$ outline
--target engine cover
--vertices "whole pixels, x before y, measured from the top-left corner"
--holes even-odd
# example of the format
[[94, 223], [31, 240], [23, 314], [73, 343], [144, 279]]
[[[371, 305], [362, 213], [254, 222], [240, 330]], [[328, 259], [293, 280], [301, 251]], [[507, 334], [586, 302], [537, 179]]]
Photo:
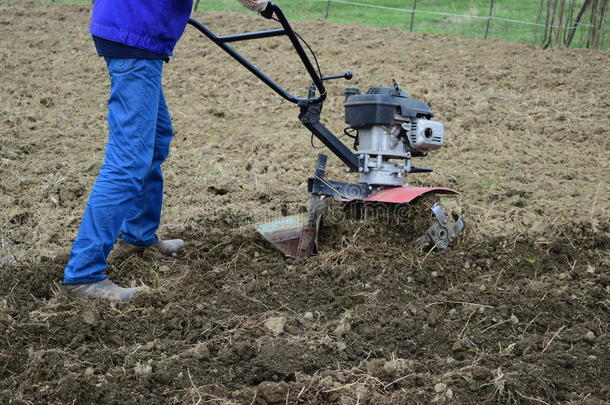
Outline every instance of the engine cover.
[[366, 128], [375, 125], [394, 125], [396, 115], [405, 120], [421, 117], [422, 118], [432, 118], [434, 114], [426, 103], [412, 98], [403, 90], [387, 87], [374, 87], [367, 90], [366, 94], [360, 94], [360, 90], [353, 88], [349, 88], [345, 90], [345, 122], [353, 128], [357, 129]]
[[444, 143], [444, 127], [442, 123], [435, 121], [424, 119], [418, 119], [409, 124], [406, 123], [401, 126], [407, 131], [411, 148], [418, 151], [425, 152], [436, 150], [442, 147]]

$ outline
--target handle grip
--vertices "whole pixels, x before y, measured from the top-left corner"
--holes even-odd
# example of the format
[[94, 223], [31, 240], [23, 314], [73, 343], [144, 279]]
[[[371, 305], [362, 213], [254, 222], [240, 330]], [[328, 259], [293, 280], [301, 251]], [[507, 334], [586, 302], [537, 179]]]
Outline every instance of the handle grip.
[[264, 10], [261, 12], [260, 13], [261, 16], [267, 19], [272, 19], [273, 15], [273, 11], [272, 7], [269, 7], [270, 3], [271, 2], [269, 2]]

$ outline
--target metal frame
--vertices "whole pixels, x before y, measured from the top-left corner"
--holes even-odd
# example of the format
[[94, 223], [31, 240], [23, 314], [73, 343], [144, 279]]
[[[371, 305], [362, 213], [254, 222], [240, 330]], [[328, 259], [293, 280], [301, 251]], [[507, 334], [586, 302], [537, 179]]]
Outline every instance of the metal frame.
[[314, 173], [314, 176], [308, 179], [308, 191], [315, 195], [322, 195], [329, 196], [337, 200], [352, 200], [356, 199], [363, 200], [371, 194], [372, 188], [366, 184], [362, 183], [355, 184], [330, 180], [325, 178], [326, 171], [327, 155], [320, 153], [317, 158], [316, 169]]
[[[197, 29], [235, 59], [246, 68], [283, 98], [295, 104], [314, 102], [323, 102], [326, 97], [326, 91], [322, 79], [312, 64], [292, 28], [280, 8], [270, 1], [267, 7], [262, 14], [265, 18], [272, 19], [275, 14], [283, 29], [278, 29], [245, 33], [225, 36], [218, 36], [209, 29], [203, 24], [192, 18], [189, 19], [188, 23]], [[261, 71], [251, 62], [226, 43], [287, 35], [295, 50], [299, 56], [315, 85], [320, 95], [318, 97], [300, 98], [291, 94]]]
[[[286, 100], [296, 104], [302, 109], [299, 118], [304, 126], [309, 130], [326, 146], [353, 172], [358, 172], [362, 167], [360, 159], [328, 129], [319, 121], [323, 103], [327, 95], [323, 82], [327, 80], [342, 78], [349, 80], [352, 76], [351, 72], [347, 72], [341, 75], [323, 77], [317, 72], [303, 48], [298, 38], [280, 8], [270, 1], [261, 15], [268, 19], [276, 19], [281, 25], [282, 29], [277, 29], [222, 36], [217, 35], [197, 20], [190, 18], [188, 23], [197, 29], [278, 94]], [[260, 70], [251, 62], [227, 43], [273, 37], [284, 35], [288, 37], [313, 82], [309, 89], [308, 97], [298, 97], [291, 94]]]

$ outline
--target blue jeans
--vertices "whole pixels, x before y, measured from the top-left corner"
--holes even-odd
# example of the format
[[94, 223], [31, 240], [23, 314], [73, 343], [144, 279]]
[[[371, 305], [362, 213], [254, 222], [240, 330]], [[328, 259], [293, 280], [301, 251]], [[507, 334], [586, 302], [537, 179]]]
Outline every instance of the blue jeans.
[[106, 278], [107, 258], [119, 234], [124, 241], [137, 246], [149, 246], [157, 241], [156, 232], [160, 222], [163, 192], [161, 165], [168, 156], [170, 142], [173, 135], [171, 121], [162, 89], [162, 60], [106, 58], [111, 84], [108, 106], [108, 120], [109, 136], [103, 164], [90, 194], [77, 237], [73, 245], [68, 263], [64, 272], [64, 284], [73, 284], [99, 281]]

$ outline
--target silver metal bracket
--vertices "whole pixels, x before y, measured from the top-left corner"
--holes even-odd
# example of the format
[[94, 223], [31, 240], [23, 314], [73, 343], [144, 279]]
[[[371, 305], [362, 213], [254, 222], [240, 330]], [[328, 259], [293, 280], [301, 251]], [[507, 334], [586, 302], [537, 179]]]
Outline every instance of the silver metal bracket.
[[453, 221], [450, 221], [440, 205], [436, 202], [431, 208], [435, 218], [436, 222], [427, 230], [426, 234], [416, 240], [416, 245], [423, 246], [427, 246], [438, 249], [442, 251], [446, 250], [451, 243], [462, 231], [464, 227], [464, 221], [456, 214], [452, 212]]

